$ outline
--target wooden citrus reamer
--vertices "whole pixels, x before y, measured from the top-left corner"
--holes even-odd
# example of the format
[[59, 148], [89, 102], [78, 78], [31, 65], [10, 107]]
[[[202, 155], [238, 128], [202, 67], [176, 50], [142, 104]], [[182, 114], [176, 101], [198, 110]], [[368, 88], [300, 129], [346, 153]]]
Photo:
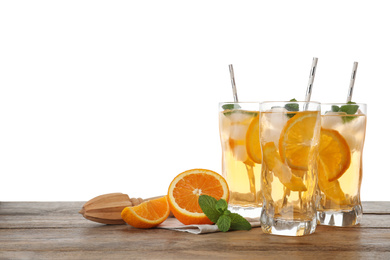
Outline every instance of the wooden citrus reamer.
[[87, 219], [96, 222], [104, 224], [125, 224], [124, 220], [121, 217], [121, 212], [125, 207], [129, 207], [136, 206], [146, 201], [162, 197], [163, 196], [159, 196], [145, 199], [139, 198], [130, 198], [127, 194], [119, 193], [110, 193], [95, 197], [84, 204], [82, 208], [79, 212], [81, 214]]

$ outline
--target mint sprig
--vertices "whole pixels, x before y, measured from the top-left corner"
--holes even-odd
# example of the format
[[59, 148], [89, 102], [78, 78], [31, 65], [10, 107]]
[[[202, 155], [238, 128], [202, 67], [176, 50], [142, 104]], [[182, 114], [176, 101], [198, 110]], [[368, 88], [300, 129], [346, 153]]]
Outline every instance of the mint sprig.
[[251, 230], [251, 226], [249, 222], [243, 217], [236, 213], [231, 213], [228, 209], [228, 205], [225, 199], [221, 199], [217, 201], [215, 198], [207, 195], [200, 195], [198, 201], [200, 206], [203, 212], [211, 221], [217, 225], [219, 230], [223, 232], [226, 232], [230, 230]]
[[[296, 103], [285, 104], [285, 109], [289, 111], [299, 111], [299, 105], [300, 104]], [[286, 115], [290, 118], [291, 118], [297, 113], [289, 113]], [[294, 98], [289, 101], [291, 102], [296, 102], [298, 101]]]
[[[335, 105], [332, 105], [331, 110], [333, 112], [343, 112], [346, 114], [350, 115], [354, 115], [358, 110], [359, 106], [354, 102], [349, 101], [346, 105], [339, 106]], [[355, 116], [344, 116], [342, 117], [343, 123], [346, 123], [351, 121], [357, 117]]]
[[237, 104], [225, 104], [221, 107], [225, 110], [229, 110], [238, 109], [242, 108]]

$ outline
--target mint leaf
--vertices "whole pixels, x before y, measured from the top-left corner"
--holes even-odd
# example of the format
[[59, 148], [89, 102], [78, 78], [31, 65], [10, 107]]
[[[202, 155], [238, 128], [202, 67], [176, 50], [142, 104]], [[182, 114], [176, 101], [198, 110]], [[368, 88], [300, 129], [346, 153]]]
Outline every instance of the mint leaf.
[[221, 107], [225, 110], [230, 110], [242, 108], [237, 104], [226, 104]]
[[219, 213], [224, 214], [225, 211], [227, 211], [228, 205], [226, 201], [227, 200], [221, 199], [220, 200], [219, 199], [215, 205], [216, 210], [219, 212]]
[[[285, 107], [288, 111], [299, 111], [299, 105], [296, 103], [289, 103], [291, 104], [286, 104]], [[291, 99], [290, 102], [294, 102], [298, 101], [294, 98], [295, 99]]]
[[230, 230], [251, 230], [251, 224], [244, 218], [240, 215], [236, 213], [231, 213], [229, 216], [231, 220]]
[[350, 115], [352, 115], [356, 113], [359, 107], [355, 102], [348, 102], [347, 105], [344, 105], [340, 107], [340, 112], [344, 112]]
[[331, 108], [331, 112], [339, 112], [340, 111], [340, 107], [336, 105], [332, 105]]
[[198, 201], [199, 205], [201, 208], [204, 214], [214, 223], [216, 223], [221, 215], [222, 215], [216, 208], [217, 200], [214, 198], [210, 196], [206, 195], [200, 195]]
[[[355, 115], [358, 110], [359, 106], [354, 102], [348, 102], [347, 105], [344, 105], [340, 107], [334, 105], [333, 104], [331, 108], [332, 112], [343, 112], [349, 115]], [[342, 119], [343, 123], [346, 123], [351, 121], [357, 117], [355, 116], [343, 116]]]
[[[289, 111], [299, 111], [299, 104], [295, 103], [285, 104], [285, 109]], [[294, 113], [289, 113], [286, 115], [290, 118], [291, 118], [296, 114]], [[294, 99], [296, 98], [292, 99], [291, 98], [290, 102], [294, 102], [298, 100]]]
[[226, 215], [221, 215], [223, 216], [220, 216], [216, 224], [217, 224], [219, 230], [223, 232], [227, 232], [230, 228], [231, 224], [231, 219], [230, 217]]

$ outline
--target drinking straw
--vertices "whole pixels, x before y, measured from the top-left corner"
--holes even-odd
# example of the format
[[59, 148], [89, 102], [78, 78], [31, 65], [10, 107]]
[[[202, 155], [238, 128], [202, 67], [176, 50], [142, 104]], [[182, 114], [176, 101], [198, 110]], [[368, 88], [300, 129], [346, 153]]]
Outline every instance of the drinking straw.
[[309, 80], [306, 93], [305, 100], [306, 102], [310, 101], [311, 97], [312, 89], [314, 81], [316, 70], [318, 59], [319, 58], [314, 57], [312, 63], [309, 78]]
[[353, 91], [356, 75], [358, 64], [359, 63], [355, 61], [353, 65], [353, 66], [350, 82], [347, 98], [347, 103], [350, 102], [351, 102]]
[[229, 68], [231, 81], [233, 92], [234, 102], [238, 102], [237, 91], [235, 81], [234, 74], [233, 65], [231, 64], [230, 63]]
[[[312, 90], [313, 85], [315, 76], [318, 59], [317, 57], [313, 57], [310, 73], [309, 78], [308, 84], [305, 97], [305, 102], [309, 102], [310, 102]], [[287, 188], [284, 192], [284, 194], [283, 203], [287, 201], [287, 196], [289, 193], [290, 192]], [[302, 209], [302, 197], [301, 193], [303, 192], [299, 192], [299, 196], [300, 206]], [[309, 104], [307, 103], [305, 103], [304, 106], [303, 110], [307, 111]]]

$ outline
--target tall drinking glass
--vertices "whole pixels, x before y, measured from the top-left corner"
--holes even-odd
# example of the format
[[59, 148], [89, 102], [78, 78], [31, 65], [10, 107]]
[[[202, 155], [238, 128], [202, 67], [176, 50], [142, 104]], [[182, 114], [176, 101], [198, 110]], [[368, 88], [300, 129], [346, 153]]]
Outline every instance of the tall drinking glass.
[[321, 104], [321, 113], [322, 123], [318, 163], [318, 183], [320, 195], [320, 201], [317, 209], [318, 223], [323, 225], [338, 226], [349, 226], [357, 224], [361, 222], [362, 214], [362, 207], [360, 197], [360, 190], [362, 179], [362, 154], [365, 136], [366, 124], [366, 104], [353, 104], [333, 103], [331, 104]]
[[316, 207], [317, 160], [320, 134], [320, 103], [316, 102], [262, 102], [260, 106], [260, 141], [262, 149], [262, 163], [261, 186], [263, 194], [263, 208], [260, 219], [262, 229], [265, 233], [290, 236], [300, 236], [314, 233], [317, 224]]
[[259, 140], [259, 103], [251, 102], [235, 102], [230, 103], [219, 103], [219, 126], [222, 149], [222, 173], [229, 186], [230, 193], [229, 204], [229, 209], [231, 212], [238, 213], [245, 217], [259, 218], [262, 204], [260, 188], [261, 159], [261, 150]]

